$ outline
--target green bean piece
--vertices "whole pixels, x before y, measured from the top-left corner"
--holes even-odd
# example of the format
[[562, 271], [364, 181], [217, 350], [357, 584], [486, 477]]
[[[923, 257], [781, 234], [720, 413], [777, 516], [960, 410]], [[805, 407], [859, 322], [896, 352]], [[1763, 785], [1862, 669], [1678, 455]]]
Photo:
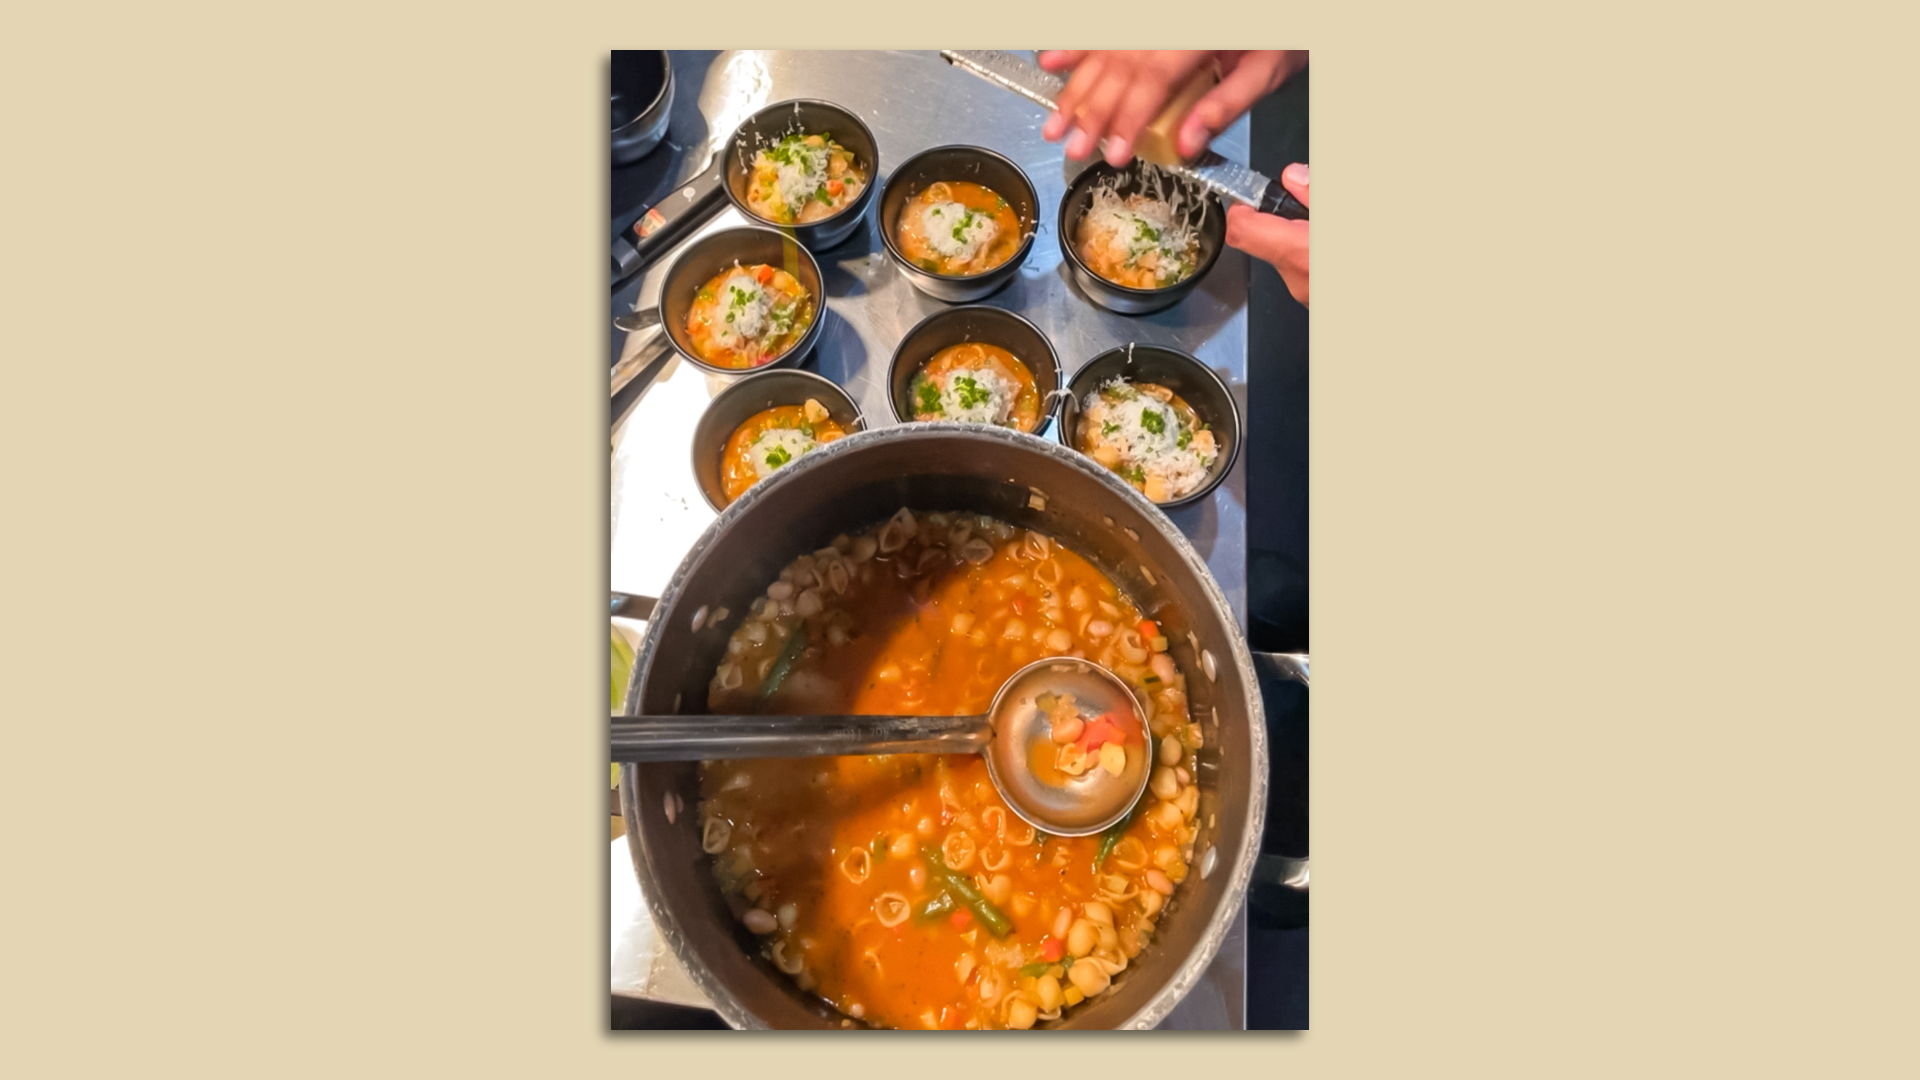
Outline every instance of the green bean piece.
[[960, 900], [966, 904], [995, 937], [1006, 937], [1013, 929], [1011, 922], [1003, 912], [980, 892], [968, 877], [949, 868], [938, 848], [924, 847], [921, 852], [932, 870]]
[[1020, 974], [1027, 977], [1037, 977], [1046, 973], [1052, 965], [1046, 962], [1029, 963], [1018, 970]]
[[756, 697], [757, 703], [764, 704], [777, 690], [789, 673], [799, 654], [804, 648], [808, 640], [804, 620], [792, 630], [783, 650], [773, 665], [758, 691]]
[[873, 861], [877, 863], [884, 860], [888, 852], [887, 835], [883, 833], [876, 835], [870, 846]]
[[924, 923], [934, 921], [941, 917], [950, 913], [955, 909], [956, 904], [950, 892], [943, 891], [925, 903], [917, 914], [917, 920]]
[[1094, 871], [1098, 872], [1116, 845], [1139, 816], [1147, 801], [1143, 794], [1126, 816], [1103, 833], [1094, 864]]

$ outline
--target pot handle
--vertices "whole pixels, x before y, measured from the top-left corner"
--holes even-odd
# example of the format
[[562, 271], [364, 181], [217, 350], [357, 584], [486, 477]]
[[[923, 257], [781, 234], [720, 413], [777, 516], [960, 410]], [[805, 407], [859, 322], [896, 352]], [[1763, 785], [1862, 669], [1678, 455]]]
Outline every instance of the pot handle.
[[[1308, 860], [1272, 855], [1262, 855], [1256, 861], [1252, 883], [1253, 887], [1278, 886], [1303, 893], [1308, 890], [1309, 872]], [[1309, 653], [1276, 653], [1254, 652], [1251, 655], [1256, 668], [1272, 677], [1309, 686]]]
[[618, 592], [611, 592], [611, 616], [631, 619], [638, 621], [646, 621], [650, 619], [657, 605], [656, 598]]
[[1305, 686], [1309, 685], [1309, 653], [1274, 653], [1252, 652], [1252, 658], [1256, 667], [1273, 676]]

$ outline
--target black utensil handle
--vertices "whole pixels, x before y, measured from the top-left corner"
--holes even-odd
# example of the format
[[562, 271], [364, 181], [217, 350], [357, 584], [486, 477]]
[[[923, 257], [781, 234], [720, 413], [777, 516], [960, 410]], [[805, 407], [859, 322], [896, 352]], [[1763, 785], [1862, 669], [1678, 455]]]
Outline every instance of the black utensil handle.
[[616, 272], [623, 278], [641, 270], [724, 205], [726, 173], [724, 154], [715, 153], [715, 159], [709, 168], [646, 210], [632, 226], [617, 239], [631, 246], [632, 252], [623, 263], [616, 260]]
[[1263, 193], [1259, 208], [1260, 212], [1274, 214], [1284, 218], [1295, 220], [1308, 220], [1308, 208], [1283, 187], [1282, 181], [1276, 179], [1271, 181]]

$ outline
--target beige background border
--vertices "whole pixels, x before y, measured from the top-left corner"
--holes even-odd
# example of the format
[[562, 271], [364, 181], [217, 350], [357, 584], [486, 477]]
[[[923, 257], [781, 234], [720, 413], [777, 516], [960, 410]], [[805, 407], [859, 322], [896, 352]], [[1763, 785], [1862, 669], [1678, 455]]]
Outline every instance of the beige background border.
[[[7, 15], [9, 468], [8, 1057], [20, 1073], [612, 1075], [791, 1069], [797, 1059], [910, 1074], [1088, 1067], [1087, 1053], [1150, 1076], [1224, 1067], [1333, 1075], [1878, 1074], [1912, 1070], [1915, 581], [1913, 19], [1881, 6], [1615, 4], [1557, 16], [1536, 5], [1198, 7], [1138, 20], [1102, 7], [1093, 29], [1313, 47], [1316, 222], [1313, 411], [1315, 730], [1313, 1032], [1292, 1038], [995, 1041], [935, 1059], [898, 1041], [691, 1040], [606, 1034], [600, 707], [605, 542], [602, 73], [606, 48], [657, 44], [657, 5], [497, 9], [343, 3], [283, 15], [245, 4], [39, 8]], [[668, 40], [702, 45], [727, 18], [691, 9]], [[785, 43], [849, 44], [819, 11]], [[1067, 43], [1082, 27], [1056, 15], [1029, 34]]]

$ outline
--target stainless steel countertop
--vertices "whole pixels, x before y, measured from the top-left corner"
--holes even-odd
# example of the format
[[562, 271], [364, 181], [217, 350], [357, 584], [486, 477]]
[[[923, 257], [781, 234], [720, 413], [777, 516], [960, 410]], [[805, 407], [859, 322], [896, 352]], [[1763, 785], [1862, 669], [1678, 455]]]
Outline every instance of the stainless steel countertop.
[[[676, 65], [681, 92], [696, 92], [711, 129], [725, 138], [743, 118], [769, 103], [805, 96], [828, 100], [861, 116], [875, 134], [883, 178], [895, 164], [934, 145], [973, 144], [996, 150], [1018, 163], [1036, 186], [1042, 217], [1033, 249], [1012, 284], [982, 302], [1014, 311], [1034, 322], [1054, 343], [1067, 378], [1094, 355], [1127, 343], [1163, 345], [1192, 353], [1223, 378], [1246, 416], [1248, 263], [1244, 254], [1228, 247], [1201, 286], [1174, 308], [1142, 318], [1112, 314], [1083, 298], [1063, 267], [1053, 220], [1067, 184], [1081, 167], [1040, 136], [1045, 114], [1038, 106], [949, 66], [934, 52], [731, 51], [719, 54], [698, 83]], [[711, 399], [730, 383], [674, 359], [612, 431], [610, 581], [612, 590], [656, 596], [715, 515], [699, 492], [688, 457], [694, 425]], [[921, 294], [895, 272], [878, 237], [876, 198], [865, 226], [839, 247], [817, 252], [828, 294], [826, 323], [814, 355], [804, 366], [840, 384], [861, 408], [870, 429], [895, 423], [884, 386], [893, 350], [908, 328], [946, 304]], [[1243, 630], [1246, 626], [1245, 455], [1209, 499], [1168, 515], [1207, 561]], [[1245, 913], [1242, 909], [1207, 976], [1161, 1026], [1177, 1029], [1242, 1029], [1245, 1025]], [[613, 296], [611, 316], [655, 305], [668, 256]], [[1247, 122], [1244, 117], [1212, 143], [1226, 157], [1247, 161]], [[746, 222], [730, 206], [693, 235]], [[628, 335], [620, 354], [628, 355], [657, 329]], [[705, 155], [694, 152], [682, 167], [690, 176]]]

